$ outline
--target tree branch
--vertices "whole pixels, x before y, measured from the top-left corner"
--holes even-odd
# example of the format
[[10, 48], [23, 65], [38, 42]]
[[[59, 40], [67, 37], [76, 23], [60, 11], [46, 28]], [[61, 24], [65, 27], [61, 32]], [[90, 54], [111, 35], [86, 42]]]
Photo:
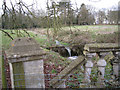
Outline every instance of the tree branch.
[[6, 34], [9, 38], [13, 40], [13, 37], [7, 32], [2, 29], [0, 29], [0, 31], [1, 31]]

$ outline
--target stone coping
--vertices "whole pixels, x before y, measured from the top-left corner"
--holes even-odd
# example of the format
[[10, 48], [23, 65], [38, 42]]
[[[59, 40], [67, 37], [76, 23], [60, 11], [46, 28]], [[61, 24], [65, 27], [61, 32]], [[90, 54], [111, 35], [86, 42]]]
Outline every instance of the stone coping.
[[46, 55], [44, 54], [48, 53], [42, 48], [40, 46], [35, 40], [36, 39], [24, 37], [19, 37], [21, 38], [17, 38], [12, 41], [10, 45], [10, 48], [6, 51], [5, 52], [7, 57], [6, 58], [10, 59], [14, 59], [17, 58], [15, 59], [26, 57], [28, 57], [33, 56], [31, 57], [36, 56]]
[[42, 51], [32, 51], [34, 52], [30, 52], [24, 53], [26, 52], [20, 53], [14, 53], [6, 52], [6, 56], [8, 56], [6, 58], [10, 59], [19, 58], [31, 56], [39, 56], [46, 55], [48, 53], [44, 51], [40, 52]]
[[96, 52], [103, 52], [116, 51], [120, 51], [120, 45], [117, 43], [95, 43], [93, 44], [86, 44], [84, 48], [85, 51], [93, 53]]

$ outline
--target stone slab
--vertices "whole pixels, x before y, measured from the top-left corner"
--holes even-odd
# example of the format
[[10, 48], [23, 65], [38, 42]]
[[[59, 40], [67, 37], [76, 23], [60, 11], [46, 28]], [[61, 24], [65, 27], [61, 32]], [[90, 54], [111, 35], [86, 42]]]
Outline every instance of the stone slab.
[[29, 56], [33, 55], [31, 56], [42, 55], [46, 53], [43, 49], [44, 48], [41, 48], [39, 44], [32, 38], [29, 38], [23, 37], [21, 38], [17, 38], [11, 42], [10, 46], [11, 46], [7, 52], [6, 50], [6, 54], [8, 59], [17, 58], [25, 57]]
[[120, 51], [120, 45], [117, 43], [96, 43], [92, 44], [86, 44], [84, 48], [85, 51], [90, 52], [103, 52], [116, 51]]
[[43, 65], [43, 60], [36, 60], [34, 61], [24, 62], [24, 66], [25, 78], [25, 84], [26, 88], [45, 88], [44, 75], [44, 65], [43, 67], [44, 63]]
[[59, 85], [57, 84], [60, 83], [60, 79], [61, 80], [65, 77], [75, 68], [83, 62], [84, 62], [85, 58], [84, 60], [84, 56], [79, 56], [76, 60], [72, 61], [69, 65], [58, 74], [57, 77], [53, 78], [50, 82], [51, 86], [55, 88]]

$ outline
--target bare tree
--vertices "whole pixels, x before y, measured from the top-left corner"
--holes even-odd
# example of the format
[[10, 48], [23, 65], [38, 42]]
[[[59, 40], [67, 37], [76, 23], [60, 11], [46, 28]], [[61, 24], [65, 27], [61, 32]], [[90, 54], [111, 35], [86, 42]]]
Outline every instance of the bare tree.
[[88, 9], [84, 3], [83, 3], [80, 8], [78, 14], [77, 19], [78, 25], [91, 24], [93, 24], [95, 20], [94, 18], [94, 14], [91, 13], [89, 9]]
[[[21, 1], [23, 0], [19, 0], [19, 3], [16, 3], [14, 6], [11, 0], [10, 1], [11, 7], [13, 8], [8, 7], [6, 3], [6, 0], [3, 0], [2, 11], [3, 9], [2, 20], [2, 27], [1, 31], [6, 34], [12, 39], [10, 35], [5, 31], [3, 29], [12, 29], [25, 28], [25, 26], [29, 25], [27, 24], [29, 23], [25, 21], [30, 20], [31, 17], [29, 16], [33, 16], [34, 18], [34, 16], [27, 6]], [[18, 37], [22, 36], [23, 32], [22, 34], [20, 30], [15, 30], [16, 33]], [[26, 33], [27, 33], [28, 36], [30, 36], [28, 32], [24, 30], [22, 30]], [[23, 7], [24, 7], [29, 11], [27, 12], [25, 11]], [[19, 8], [16, 8], [17, 7]], [[12, 33], [12, 30], [11, 31]]]
[[112, 10], [108, 11], [107, 19], [108, 19], [109, 24], [118, 24], [118, 13], [119, 11], [118, 10], [114, 11], [110, 11]]
[[106, 19], [106, 15], [104, 11], [99, 10], [98, 13], [98, 22], [99, 24], [103, 24], [103, 23]]

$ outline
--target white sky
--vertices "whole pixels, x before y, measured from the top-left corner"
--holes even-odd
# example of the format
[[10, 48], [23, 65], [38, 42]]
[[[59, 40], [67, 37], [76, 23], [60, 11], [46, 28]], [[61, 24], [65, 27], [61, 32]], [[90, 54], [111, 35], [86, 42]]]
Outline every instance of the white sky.
[[[75, 8], [76, 6], [75, 1], [77, 4], [78, 9], [81, 5], [83, 3], [86, 5], [92, 5], [94, 7], [98, 9], [105, 8], [109, 9], [110, 8], [114, 5], [114, 6], [118, 7], [118, 3], [120, 0], [71, 0], [71, 2]], [[38, 9], [42, 9], [40, 8], [44, 9], [42, 10], [46, 9], [46, 1], [48, 0], [21, 0], [24, 2], [28, 5], [30, 5], [34, 2], [32, 1], [37, 2], [36, 4]], [[2, 12], [2, 4], [3, 0], [0, 0], [0, 15]], [[10, 0], [7, 0], [6, 1], [8, 6], [10, 6]], [[11, 0], [14, 4], [15, 1], [19, 2], [18, 1], [20, 0]], [[56, 1], [60, 1], [58, 0], [53, 0]], [[62, 0], [64, 1], [66, 0]]]

